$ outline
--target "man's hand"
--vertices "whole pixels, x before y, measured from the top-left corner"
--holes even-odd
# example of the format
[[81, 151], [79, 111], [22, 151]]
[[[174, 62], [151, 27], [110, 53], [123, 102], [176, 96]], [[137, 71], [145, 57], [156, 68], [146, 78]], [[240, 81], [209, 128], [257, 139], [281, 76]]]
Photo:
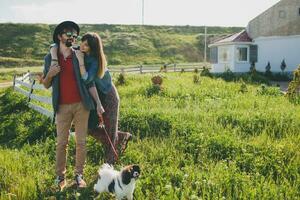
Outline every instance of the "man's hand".
[[59, 65], [55, 64], [55, 65], [50, 66], [50, 68], [47, 75], [51, 77], [52, 78], [58, 74], [60, 72], [61, 68]]
[[79, 64], [80, 65], [84, 65], [84, 53], [79, 50], [75, 50], [75, 54], [78, 60]]

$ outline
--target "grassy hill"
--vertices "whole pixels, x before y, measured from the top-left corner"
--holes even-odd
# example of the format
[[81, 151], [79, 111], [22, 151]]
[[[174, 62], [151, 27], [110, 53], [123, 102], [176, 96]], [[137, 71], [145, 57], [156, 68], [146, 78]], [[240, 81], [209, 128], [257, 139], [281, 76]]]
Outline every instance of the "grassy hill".
[[[216, 78], [200, 77], [198, 82], [194, 83], [193, 73], [165, 73], [163, 77], [163, 91], [157, 92], [151, 85], [151, 75], [129, 75], [125, 76], [126, 84], [117, 86], [121, 100], [120, 129], [131, 132], [139, 139], [130, 143], [125, 155], [122, 156], [117, 168], [130, 163], [139, 163], [142, 168], [142, 175], [137, 184], [135, 195], [139, 199], [147, 200], [162, 199], [300, 199], [300, 137], [299, 133], [300, 125], [300, 107], [291, 103], [276, 88], [238, 82], [229, 82]], [[93, 182], [97, 169], [103, 162], [103, 149], [92, 138], [88, 138], [88, 154], [85, 172], [88, 188], [84, 190], [75, 190], [71, 188], [59, 193], [54, 186], [55, 138], [54, 134], [55, 128], [48, 119], [27, 107], [27, 99], [10, 90], [5, 90], [0, 96], [0, 199], [94, 199]], [[68, 171], [67, 177], [70, 181], [73, 176], [75, 141], [71, 138], [69, 148]], [[113, 199], [108, 195], [102, 195], [96, 199]]]
[[[93, 25], [81, 24], [81, 34], [91, 31], [99, 33], [103, 40], [105, 51], [110, 65], [145, 64], [176, 62], [199, 62], [203, 61], [204, 39], [204, 27], [186, 26], [151, 26], [129, 25], [111, 25], [103, 24]], [[0, 66], [14, 66], [21, 65], [11, 61], [1, 59], [1, 57], [21, 58], [25, 61], [29, 59], [36, 60], [37, 66], [47, 52], [52, 41], [52, 35], [55, 25], [39, 24], [13, 24], [7, 23], [5, 24], [0, 24]], [[208, 27], [208, 34], [223, 34], [225, 35], [237, 32], [243, 28], [240, 27]], [[212, 41], [221, 35], [207, 37], [208, 41]]]

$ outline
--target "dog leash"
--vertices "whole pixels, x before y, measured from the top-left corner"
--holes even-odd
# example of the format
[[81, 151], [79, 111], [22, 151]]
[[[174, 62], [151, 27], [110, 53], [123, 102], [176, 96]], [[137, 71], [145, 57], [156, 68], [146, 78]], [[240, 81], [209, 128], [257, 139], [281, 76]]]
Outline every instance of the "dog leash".
[[114, 161], [118, 161], [118, 154], [113, 143], [112, 144], [111, 138], [110, 138], [108, 133], [107, 132], [104, 124], [100, 122], [100, 119], [99, 121], [99, 126], [97, 127], [102, 128], [103, 128], [107, 138], [108, 138], [109, 142], [116, 157], [116, 160]]

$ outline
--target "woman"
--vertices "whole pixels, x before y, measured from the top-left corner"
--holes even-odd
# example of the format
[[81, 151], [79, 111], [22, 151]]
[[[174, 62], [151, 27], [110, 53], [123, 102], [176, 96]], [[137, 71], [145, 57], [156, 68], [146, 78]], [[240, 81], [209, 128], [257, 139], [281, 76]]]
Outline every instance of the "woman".
[[[99, 121], [105, 125], [105, 129], [110, 137], [114, 147], [121, 146], [118, 149], [119, 152], [123, 152], [127, 145], [128, 140], [132, 138], [130, 133], [118, 131], [119, 103], [120, 101], [118, 93], [116, 88], [112, 81], [111, 76], [106, 66], [107, 62], [104, 54], [102, 42], [100, 36], [96, 33], [87, 33], [81, 38], [80, 51], [76, 50], [75, 52], [78, 59], [82, 78], [85, 82], [96, 104], [97, 110], [90, 111], [89, 122], [89, 134], [104, 144], [106, 157], [106, 162], [112, 164], [115, 162], [116, 158], [114, 151], [106, 137], [105, 132], [98, 128], [99, 124]], [[57, 47], [53, 46], [50, 51], [54, 61], [57, 56]], [[94, 87], [96, 87], [96, 91]]]

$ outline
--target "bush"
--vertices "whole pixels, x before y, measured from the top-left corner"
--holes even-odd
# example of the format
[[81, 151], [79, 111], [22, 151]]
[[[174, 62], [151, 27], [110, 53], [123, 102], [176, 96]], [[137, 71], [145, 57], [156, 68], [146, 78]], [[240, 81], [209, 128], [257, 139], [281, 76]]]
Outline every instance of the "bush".
[[242, 81], [239, 91], [239, 92], [244, 93], [248, 92], [247, 86], [245, 82], [243, 81]]
[[231, 68], [227, 68], [225, 72], [221, 74], [222, 79], [224, 79], [226, 81], [236, 81], [237, 79], [237, 75], [234, 74], [230, 69]]
[[200, 76], [196, 74], [193, 76], [193, 83], [196, 84], [200, 83]]
[[272, 78], [270, 77], [272, 77], [271, 66], [269, 61], [267, 65], [265, 68], [266, 69], [265, 73], [266, 77]]
[[151, 80], [153, 85], [160, 85], [158, 86], [162, 85], [163, 81], [163, 80], [162, 76], [158, 75], [154, 76], [151, 78]]
[[287, 66], [285, 62], [285, 59], [283, 59], [281, 63], [280, 67], [282, 71], [282, 73], [283, 73]]
[[255, 62], [252, 62], [250, 68], [249, 73], [254, 76], [256, 73], [256, 71]]
[[152, 97], [150, 96], [156, 95], [163, 94], [163, 87], [161, 85], [156, 84], [149, 86], [146, 90], [146, 96], [148, 97]]
[[125, 76], [123, 73], [120, 73], [117, 79], [117, 85], [124, 85], [126, 83]]
[[276, 87], [268, 87], [267, 85], [263, 84], [262, 83], [260, 87], [257, 91], [257, 94], [260, 95], [276, 96], [280, 96], [282, 95], [282, 91], [281, 93], [280, 88]]
[[212, 77], [212, 75], [209, 70], [208, 68], [204, 67], [203, 68], [203, 69], [200, 74], [202, 76]]
[[298, 69], [295, 70], [293, 74], [293, 79], [290, 83], [288, 87], [286, 95], [290, 101], [296, 104], [300, 104], [300, 72], [300, 64], [298, 68]]

